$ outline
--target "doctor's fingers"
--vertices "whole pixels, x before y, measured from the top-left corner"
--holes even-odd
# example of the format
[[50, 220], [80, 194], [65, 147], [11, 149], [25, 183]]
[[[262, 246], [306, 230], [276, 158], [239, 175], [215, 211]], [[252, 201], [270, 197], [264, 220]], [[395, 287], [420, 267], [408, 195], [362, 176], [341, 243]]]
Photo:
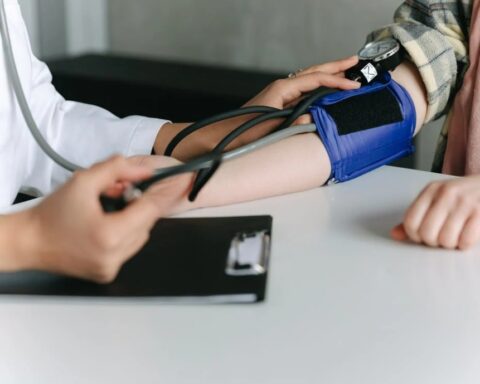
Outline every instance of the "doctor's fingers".
[[356, 65], [359, 60], [357, 55], [336, 61], [326, 63], [318, 65], [312, 66], [304, 70], [298, 72], [296, 76], [301, 76], [312, 73], [317, 72], [321, 72], [333, 75], [338, 75], [342, 73]]
[[151, 176], [154, 170], [146, 166], [136, 165], [128, 162], [128, 160], [120, 156], [116, 156], [97, 164], [86, 170], [78, 171], [74, 176], [74, 180], [83, 184], [83, 188], [89, 188], [89, 190], [99, 194], [110, 188], [114, 188], [118, 182], [133, 182], [145, 179]]
[[298, 92], [300, 92], [297, 97], [301, 97], [301, 94], [307, 93], [315, 90], [323, 86], [325, 87], [342, 89], [346, 90], [357, 89], [361, 87], [361, 83], [347, 79], [346, 78], [328, 74], [321, 72], [315, 72], [287, 80], [290, 84], [290, 87]]
[[334, 88], [348, 90], [360, 88], [360, 83], [354, 81], [328, 74], [317, 72], [306, 75], [289, 79], [281, 79], [272, 84], [270, 90], [279, 98], [281, 98], [280, 102], [282, 106], [288, 105], [299, 100], [303, 96], [322, 87]]

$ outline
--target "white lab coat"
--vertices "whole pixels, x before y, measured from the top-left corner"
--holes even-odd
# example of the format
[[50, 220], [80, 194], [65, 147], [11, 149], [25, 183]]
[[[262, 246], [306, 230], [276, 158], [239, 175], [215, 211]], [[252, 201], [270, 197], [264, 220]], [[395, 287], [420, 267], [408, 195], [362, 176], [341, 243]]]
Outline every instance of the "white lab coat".
[[[65, 100], [51, 84], [52, 78], [47, 66], [36, 58], [32, 52], [26, 28], [17, 0], [5, 0], [8, 21], [16, 60], [23, 87], [35, 118], [44, 136], [57, 152], [69, 160], [85, 167], [89, 166], [114, 154], [122, 154], [126, 156], [150, 154], [156, 137], [165, 121], [137, 116], [120, 119], [98, 107]], [[70, 174], [53, 163], [41, 150], [35, 142], [27, 128], [12, 89], [7, 73], [2, 45], [0, 56], [0, 209], [11, 205], [19, 190], [32, 190], [42, 194], [47, 194], [57, 186], [66, 181]]]

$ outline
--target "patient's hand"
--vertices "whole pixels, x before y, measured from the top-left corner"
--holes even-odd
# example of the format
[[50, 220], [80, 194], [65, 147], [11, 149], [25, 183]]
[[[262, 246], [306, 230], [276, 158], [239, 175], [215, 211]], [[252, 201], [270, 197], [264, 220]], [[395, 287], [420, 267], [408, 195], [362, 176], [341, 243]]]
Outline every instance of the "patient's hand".
[[408, 240], [433, 247], [440, 247], [448, 249], [469, 249], [480, 241], [480, 176], [471, 176], [443, 182], [432, 182], [420, 195], [406, 213], [404, 223], [398, 226], [392, 230], [392, 237], [397, 240], [402, 241]]

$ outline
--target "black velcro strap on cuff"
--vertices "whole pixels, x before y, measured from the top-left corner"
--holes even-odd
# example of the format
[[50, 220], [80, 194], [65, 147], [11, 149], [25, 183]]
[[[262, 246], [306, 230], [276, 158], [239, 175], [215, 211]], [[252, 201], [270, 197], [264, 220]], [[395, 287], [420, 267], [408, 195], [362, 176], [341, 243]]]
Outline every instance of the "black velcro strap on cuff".
[[352, 97], [330, 106], [325, 106], [325, 110], [331, 115], [335, 122], [340, 136], [383, 126], [399, 122], [403, 120], [403, 115], [396, 97], [388, 89], [384, 89], [377, 92]]

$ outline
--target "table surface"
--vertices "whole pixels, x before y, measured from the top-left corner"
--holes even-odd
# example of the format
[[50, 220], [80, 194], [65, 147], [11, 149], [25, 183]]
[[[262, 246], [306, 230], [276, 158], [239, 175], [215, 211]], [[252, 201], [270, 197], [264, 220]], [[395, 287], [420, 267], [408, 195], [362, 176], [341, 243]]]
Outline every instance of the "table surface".
[[270, 214], [274, 216], [273, 248], [267, 303], [242, 306], [211, 306], [167, 305], [152, 301], [111, 301], [22, 298], [0, 298], [0, 383], [207, 383], [263, 383], [357, 383], [397, 383], [448, 384], [478, 383], [480, 376], [480, 249], [464, 253], [428, 249], [391, 241], [388, 236], [389, 229], [401, 219], [403, 211], [427, 182], [443, 177], [427, 173], [386, 167], [349, 183], [288, 196], [234, 206], [188, 213], [189, 217]]

